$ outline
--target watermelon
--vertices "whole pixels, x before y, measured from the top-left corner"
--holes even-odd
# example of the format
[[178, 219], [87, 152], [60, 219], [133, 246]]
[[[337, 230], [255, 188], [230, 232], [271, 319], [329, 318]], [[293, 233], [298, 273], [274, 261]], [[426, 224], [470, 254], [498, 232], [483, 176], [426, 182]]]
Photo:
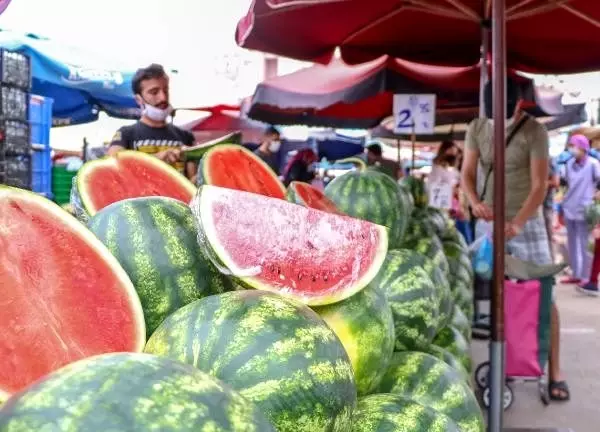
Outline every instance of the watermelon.
[[184, 147], [183, 152], [186, 161], [199, 161], [207, 151], [218, 145], [227, 144], [236, 144], [241, 145], [243, 140], [243, 134], [240, 132], [233, 132], [199, 144], [189, 147]]
[[162, 196], [176, 199], [187, 204], [192, 200], [197, 188], [174, 168], [153, 156], [137, 151], [122, 151], [113, 156], [90, 161], [84, 164], [74, 179], [71, 197], [71, 203], [76, 214], [84, 220], [111, 204], [125, 199], [152, 196]]
[[462, 432], [481, 432], [486, 431], [483, 416], [477, 400], [471, 389], [464, 381], [460, 373], [442, 361], [428, 354], [417, 352], [405, 352], [403, 353], [395, 353], [391, 364], [379, 388], [379, 393], [389, 393], [398, 394], [442, 413], [454, 420]]
[[253, 288], [276, 292], [314, 306], [331, 304], [349, 297], [364, 288], [376, 275], [384, 261], [387, 250], [387, 231], [385, 227], [345, 216], [331, 214], [303, 207], [281, 200], [250, 193], [212, 186], [202, 186], [192, 205], [207, 253], [221, 266], [246, 285]]
[[471, 372], [472, 366], [472, 362], [468, 340], [463, 336], [459, 330], [451, 326], [447, 326], [438, 333], [434, 339], [433, 344], [448, 351], [458, 359], [467, 371]]
[[0, 285], [2, 292], [0, 317], [0, 393], [11, 394], [20, 390], [42, 376], [62, 366], [88, 356], [114, 351], [142, 351], [145, 341], [145, 326], [140, 301], [128, 276], [105, 246], [77, 220], [51, 201], [31, 192], [0, 186]]
[[433, 284], [430, 277], [422, 266], [415, 265], [415, 261], [411, 259], [412, 251], [395, 250], [390, 251], [379, 273], [369, 285], [385, 293], [391, 307], [395, 329], [395, 350], [399, 351], [416, 349], [417, 350], [424, 349], [429, 346], [437, 332], [439, 325], [439, 304], [437, 288]]
[[429, 407], [408, 398], [395, 394], [379, 394], [366, 397], [359, 400], [354, 422], [351, 432], [462, 432], [456, 423], [446, 415]]
[[316, 209], [335, 214], [343, 214], [330, 199], [325, 196], [323, 192], [309, 184], [302, 182], [294, 181], [290, 183], [286, 197], [287, 197], [288, 201], [307, 207]]
[[223, 383], [193, 367], [166, 359], [145, 354], [119, 353], [94, 356], [69, 365], [47, 376], [11, 399], [0, 410], [0, 431], [142, 431], [159, 430], [165, 432], [207, 431], [256, 432], [275, 432], [274, 427], [259, 409]]
[[355, 168], [359, 170], [359, 171], [363, 171], [367, 169], [367, 165], [365, 161], [362, 159], [358, 157], [349, 157], [343, 159], [337, 160], [333, 163], [336, 164], [351, 164], [355, 166]]
[[222, 144], [214, 147], [205, 153], [199, 164], [197, 180], [199, 185], [209, 185], [249, 192], [280, 199], [285, 199], [286, 189], [270, 166], [251, 151], [240, 145], [228, 144]]
[[431, 237], [426, 237], [419, 239], [413, 244], [404, 246], [409, 249], [413, 249], [431, 259], [437, 267], [439, 267], [448, 278], [450, 271], [448, 261], [445, 255], [442, 243], [436, 235]]
[[470, 373], [466, 370], [462, 363], [453, 355], [451, 353], [444, 349], [434, 345], [430, 345], [430, 346], [425, 352], [443, 361], [450, 366], [459, 372], [462, 377], [463, 377], [464, 381], [470, 385], [471, 381], [471, 377]]
[[460, 279], [457, 279], [452, 287], [452, 294], [455, 304], [458, 306], [468, 319], [472, 321], [474, 317], [474, 296], [473, 283], [469, 284]]
[[452, 229], [455, 227], [455, 223], [449, 216], [448, 211], [429, 206], [424, 209], [424, 214], [426, 214], [429, 221], [433, 227], [437, 235], [442, 238], [446, 236], [447, 231]]
[[204, 298], [184, 307], [167, 318], [147, 342], [146, 352], [191, 364], [228, 384], [258, 406], [271, 420], [279, 432], [298, 432], [343, 431], [349, 429], [353, 410], [356, 404], [357, 392], [351, 363], [338, 337], [313, 310], [297, 302], [266, 291], [247, 290], [230, 292]]
[[412, 212], [411, 201], [408, 195], [393, 179], [386, 175], [378, 172], [372, 171], [361, 172], [353, 171], [338, 177], [329, 183], [325, 189], [325, 195], [331, 199], [342, 212], [351, 216], [385, 226], [390, 229], [390, 247], [394, 248], [401, 243], [407, 228], [409, 216]]
[[429, 202], [429, 198], [428, 194], [427, 187], [424, 180], [417, 178], [413, 176], [407, 176], [401, 179], [400, 184], [406, 188], [411, 194], [414, 200], [415, 206], [417, 208], [423, 208], [427, 207]]
[[452, 327], [459, 331], [460, 334], [464, 337], [467, 342], [471, 342], [471, 322], [466, 315], [458, 305], [455, 305], [451, 323]]
[[394, 322], [391, 309], [385, 295], [376, 288], [367, 287], [350, 298], [332, 305], [316, 308], [315, 311], [320, 315], [339, 338], [344, 346], [352, 364], [359, 396], [369, 394], [376, 388], [383, 376], [392, 356], [394, 348]]
[[89, 221], [90, 229], [108, 248], [117, 259], [130, 277], [142, 302], [148, 338], [168, 315], [185, 305], [205, 296], [235, 289], [233, 285], [220, 273], [208, 258], [203, 255], [198, 243], [198, 235], [192, 214], [188, 206], [176, 200], [160, 197], [146, 197], [121, 201], [104, 208]]

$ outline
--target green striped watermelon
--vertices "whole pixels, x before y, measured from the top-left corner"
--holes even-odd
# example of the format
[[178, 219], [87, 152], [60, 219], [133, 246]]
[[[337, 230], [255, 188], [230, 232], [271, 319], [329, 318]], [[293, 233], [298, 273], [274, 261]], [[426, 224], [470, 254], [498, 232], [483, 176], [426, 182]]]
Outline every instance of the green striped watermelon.
[[443, 361], [447, 364], [453, 368], [458, 371], [463, 378], [466, 383], [470, 384], [472, 380], [470, 373], [466, 370], [462, 363], [453, 355], [448, 351], [435, 345], [431, 345], [425, 352]]
[[460, 244], [466, 249], [468, 249], [468, 246], [464, 237], [457, 229], [455, 225], [445, 232], [441, 239], [443, 241], [452, 241]]
[[148, 338], [168, 315], [185, 305], [205, 296], [235, 289], [233, 285], [217, 270], [209, 259], [205, 257], [198, 243], [198, 234], [192, 214], [188, 206], [176, 200], [160, 197], [147, 197], [121, 201], [104, 208], [89, 221], [89, 228], [108, 248], [117, 259], [130, 277], [142, 302]]
[[353, 366], [354, 374], [359, 395], [366, 395], [370, 393], [376, 388], [383, 376], [392, 356], [394, 348], [394, 320], [392, 316], [392, 311], [384, 293], [373, 287], [369, 286], [360, 292], [341, 302], [335, 304], [314, 309], [336, 334], [344, 346]]
[[460, 243], [454, 241], [446, 240], [442, 242], [444, 252], [448, 261], [451, 276], [450, 280], [451, 286], [456, 279], [461, 279], [467, 282], [472, 282], [472, 266], [469, 257], [468, 249]]
[[395, 350], [399, 351], [415, 349], [425, 349], [432, 341], [439, 327], [439, 301], [437, 288], [433, 284], [430, 277], [412, 251], [400, 250], [389, 251], [387, 257], [379, 273], [370, 285], [386, 294], [392, 310], [395, 329]]
[[458, 359], [468, 372], [472, 372], [472, 362], [469, 344], [468, 340], [463, 336], [459, 330], [451, 326], [447, 326], [438, 333], [434, 339], [433, 344], [441, 348], [444, 348]]
[[441, 238], [446, 237], [448, 230], [454, 229], [455, 225], [454, 221], [449, 217], [448, 211], [433, 207], [430, 206], [424, 209], [424, 213], [429, 221], [433, 227], [437, 235]]
[[412, 210], [410, 197], [393, 179], [386, 175], [375, 171], [358, 172], [354, 171], [338, 177], [328, 184], [325, 190], [326, 196], [330, 198], [342, 212], [351, 216], [385, 226], [390, 229], [390, 248], [394, 248], [400, 244], [404, 236]]
[[458, 305], [455, 305], [451, 323], [451, 326], [458, 330], [465, 339], [469, 342], [471, 341], [471, 321], [469, 319]]
[[442, 361], [428, 354], [417, 352], [404, 352], [395, 354], [392, 363], [379, 388], [379, 393], [391, 393], [400, 395], [440, 412], [446, 415], [456, 422], [462, 432], [485, 432], [485, 426], [483, 416], [476, 398], [472, 391], [459, 372]]
[[440, 268], [448, 278], [450, 272], [448, 261], [444, 253], [443, 246], [438, 237], [435, 235], [431, 237], [426, 237], [419, 239], [414, 243], [403, 246], [403, 247], [414, 250], [424, 255], [432, 260], [436, 266]]
[[323, 192], [311, 185], [307, 183], [296, 181], [292, 181], [288, 186], [286, 198], [291, 202], [307, 207], [331, 213], [339, 214], [343, 214], [330, 199], [325, 196]]
[[454, 284], [451, 288], [454, 301], [456, 305], [460, 308], [467, 318], [472, 321], [474, 317], [474, 291], [472, 282], [470, 284], [461, 279], [457, 279]]
[[420, 209], [416, 209], [413, 212], [409, 221], [407, 231], [403, 241], [403, 245], [408, 245], [413, 246], [418, 243], [418, 241], [424, 238], [436, 237], [435, 231], [431, 223], [422, 213], [424, 212]]
[[428, 192], [427, 187], [424, 180], [417, 178], [413, 176], [405, 176], [399, 183], [406, 188], [411, 194], [413, 198], [416, 208], [424, 208], [428, 206], [429, 200]]
[[341, 342], [335, 334], [315, 312], [299, 303], [265, 291], [248, 290], [231, 292], [204, 298], [184, 307], [167, 318], [147, 342], [146, 352], [163, 356], [191, 364], [230, 385], [249, 400], [256, 403], [271, 420], [279, 432], [312, 432], [349, 430], [357, 395], [351, 362]]
[[242, 432], [275, 432], [274, 428], [260, 410], [237, 393], [216, 379], [190, 366], [162, 358], [145, 354], [118, 353], [101, 355], [81, 360], [46, 376], [27, 389], [11, 398], [0, 410], [0, 431], [151, 431], [174, 432], [219, 431]]
[[408, 398], [395, 394], [377, 394], [360, 399], [354, 419], [354, 424], [350, 432], [462, 432], [456, 423], [446, 415], [429, 407]]

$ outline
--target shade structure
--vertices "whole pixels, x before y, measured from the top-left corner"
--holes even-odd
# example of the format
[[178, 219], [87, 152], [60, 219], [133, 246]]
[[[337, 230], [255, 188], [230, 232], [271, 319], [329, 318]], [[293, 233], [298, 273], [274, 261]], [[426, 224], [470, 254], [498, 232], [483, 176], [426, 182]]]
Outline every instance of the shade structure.
[[32, 34], [24, 34], [0, 29], [0, 48], [22, 52], [31, 58], [32, 76], [32, 93], [53, 99], [53, 126], [60, 126], [80, 124], [97, 120], [99, 112], [103, 111], [113, 117], [127, 119], [137, 119], [140, 113], [131, 88], [131, 82], [134, 71], [111, 66], [112, 62], [74, 47], [70, 47], [43, 37]]
[[257, 143], [261, 142], [265, 129], [268, 125], [260, 122], [244, 118], [241, 114], [240, 106], [234, 105], [218, 105], [209, 107], [185, 108], [183, 109], [207, 113], [210, 115], [180, 126], [185, 130], [187, 130], [193, 133], [198, 143], [202, 143], [207, 142], [231, 133], [240, 132], [244, 143]]
[[[243, 47], [298, 59], [329, 63], [337, 46], [348, 63], [361, 63], [386, 55], [428, 64], [469, 65], [477, 63], [480, 57], [482, 27], [490, 27], [491, 1], [485, 0], [254, 0], [247, 14], [239, 22], [236, 32], [237, 43]], [[509, 66], [519, 70], [541, 73], [566, 73], [600, 69], [600, 2], [588, 0], [506, 0], [507, 57]]]
[[[425, 144], [438, 143], [444, 140], [464, 141], [465, 133], [469, 123], [473, 118], [477, 117], [477, 108], [468, 108], [464, 109], [444, 110], [437, 113], [436, 124], [434, 134], [428, 135], [420, 135], [416, 138], [419, 144]], [[562, 113], [555, 115], [549, 115], [541, 110], [538, 106], [525, 110], [531, 115], [535, 117], [546, 126], [547, 130], [552, 131], [572, 125], [580, 124], [587, 121], [587, 114], [584, 103], [565, 105]], [[395, 134], [393, 130], [393, 118], [388, 117], [377, 127], [371, 131], [371, 137], [383, 139], [409, 141], [411, 136], [403, 134]]]
[[4, 12], [11, 2], [11, 0], [0, 0], [0, 14], [2, 14]]
[[[248, 116], [254, 119], [276, 124], [290, 125], [298, 124], [339, 128], [373, 128], [392, 113], [394, 94], [436, 93], [438, 109], [474, 107], [479, 105], [481, 65], [463, 67], [444, 67], [420, 64], [386, 56], [374, 60], [360, 65], [349, 66], [340, 59], [335, 59], [326, 66], [316, 64], [293, 73], [268, 79], [257, 86], [249, 107]], [[523, 97], [528, 106], [538, 106], [547, 114], [556, 114], [562, 111], [561, 96], [558, 92], [535, 88], [533, 80], [511, 70], [509, 75], [520, 84]]]

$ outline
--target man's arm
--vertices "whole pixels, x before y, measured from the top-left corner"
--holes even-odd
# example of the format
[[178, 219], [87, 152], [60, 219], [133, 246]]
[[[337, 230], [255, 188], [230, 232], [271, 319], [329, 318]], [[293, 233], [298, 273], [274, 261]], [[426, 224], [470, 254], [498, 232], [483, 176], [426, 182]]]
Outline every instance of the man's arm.
[[130, 148], [130, 144], [126, 136], [127, 134], [124, 128], [120, 128], [114, 135], [109, 146], [107, 153], [109, 156], [113, 156], [119, 152]]
[[476, 121], [472, 121], [469, 125], [466, 132], [460, 183], [462, 189], [467, 199], [471, 206], [477, 205], [480, 201], [476, 191], [477, 171], [480, 153], [476, 139], [475, 124]]
[[[185, 172], [187, 178], [194, 183], [196, 183], [197, 177], [198, 164], [193, 161], [186, 161]], [[191, 133], [189, 131], [181, 130], [182, 136], [182, 141], [185, 146], [192, 146], [196, 144], [195, 136]]]

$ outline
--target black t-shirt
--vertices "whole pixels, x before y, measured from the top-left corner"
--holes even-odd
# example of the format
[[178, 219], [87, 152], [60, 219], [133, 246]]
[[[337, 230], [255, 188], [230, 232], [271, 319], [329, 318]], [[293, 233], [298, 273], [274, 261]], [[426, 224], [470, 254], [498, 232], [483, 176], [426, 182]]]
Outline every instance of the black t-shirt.
[[[154, 128], [139, 121], [132, 125], [121, 127], [112, 138], [111, 145], [117, 145], [130, 150], [135, 150], [150, 154], [154, 154], [169, 149], [176, 149], [185, 146], [190, 146], [194, 144], [195, 139], [192, 133], [181, 129], [171, 124], [162, 127]], [[184, 173], [185, 169], [185, 164], [182, 160], [174, 165], [180, 172]]]

